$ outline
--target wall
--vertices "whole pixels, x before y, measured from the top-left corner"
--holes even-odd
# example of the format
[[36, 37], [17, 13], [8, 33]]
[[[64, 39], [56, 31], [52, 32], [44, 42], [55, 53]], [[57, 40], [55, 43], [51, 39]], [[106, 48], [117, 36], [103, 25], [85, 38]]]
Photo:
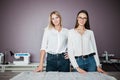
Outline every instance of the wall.
[[[119, 23], [120, 15], [119, 17], [120, 11], [119, 9], [120, 5], [120, 1], [118, 0], [98, 0], [100, 1], [94, 0], [0, 0], [0, 52], [10, 51], [11, 50], [14, 52], [30, 52], [32, 56], [30, 61], [37, 62], [39, 61], [39, 52], [41, 44], [43, 33], [44, 28], [47, 26], [49, 13], [54, 10], [58, 10], [61, 13], [63, 21], [63, 26], [69, 29], [73, 28], [75, 23], [76, 14], [77, 14], [79, 10], [84, 9], [88, 11], [89, 12], [91, 28], [94, 31], [96, 39], [99, 55], [101, 55], [106, 49], [109, 53], [113, 53], [118, 57], [120, 57], [120, 39], [119, 35], [120, 25], [120, 21]], [[6, 53], [9, 54], [9, 52]]]

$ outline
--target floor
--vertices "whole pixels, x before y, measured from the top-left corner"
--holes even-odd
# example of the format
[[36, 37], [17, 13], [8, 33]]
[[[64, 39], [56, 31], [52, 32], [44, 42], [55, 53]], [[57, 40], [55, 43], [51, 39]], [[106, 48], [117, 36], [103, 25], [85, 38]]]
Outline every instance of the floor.
[[[8, 80], [13, 77], [20, 73], [21, 72], [0, 72], [0, 80]], [[108, 72], [108, 75], [114, 76], [117, 80], [120, 80], [120, 72]]]
[[13, 77], [20, 73], [21, 72], [0, 72], [0, 80], [8, 80]]

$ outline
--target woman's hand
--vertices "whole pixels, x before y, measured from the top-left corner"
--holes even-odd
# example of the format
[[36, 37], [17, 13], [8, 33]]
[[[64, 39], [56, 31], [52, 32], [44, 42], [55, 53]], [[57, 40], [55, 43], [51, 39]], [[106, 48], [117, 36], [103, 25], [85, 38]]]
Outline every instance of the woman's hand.
[[43, 66], [40, 66], [36, 68], [35, 71], [36, 72], [42, 72], [43, 70]]
[[101, 69], [103, 68], [97, 67], [97, 71], [101, 73], [108, 74], [103, 70]]
[[86, 71], [78, 67], [75, 69], [80, 73], [86, 73]]
[[69, 59], [68, 54], [69, 53], [65, 53], [64, 56], [65, 59]]

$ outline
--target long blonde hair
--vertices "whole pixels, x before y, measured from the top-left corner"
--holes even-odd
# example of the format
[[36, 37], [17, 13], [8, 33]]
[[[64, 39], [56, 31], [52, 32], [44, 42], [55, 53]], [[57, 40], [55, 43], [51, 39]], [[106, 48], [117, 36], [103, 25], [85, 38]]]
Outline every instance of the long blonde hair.
[[52, 11], [49, 16], [49, 17], [48, 29], [50, 29], [54, 27], [55, 27], [52, 21], [52, 16], [53, 14], [57, 15], [60, 19], [60, 26], [62, 26], [62, 19], [60, 13], [57, 11]]

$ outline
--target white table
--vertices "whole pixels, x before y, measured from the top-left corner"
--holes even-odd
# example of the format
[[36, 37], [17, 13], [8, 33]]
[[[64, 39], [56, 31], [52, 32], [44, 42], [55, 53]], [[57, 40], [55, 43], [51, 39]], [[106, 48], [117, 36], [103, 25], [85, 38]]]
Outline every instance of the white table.
[[38, 68], [39, 63], [31, 63], [26, 65], [22, 65], [8, 64], [4, 65], [0, 64], [0, 66], [1, 68], [0, 67], [1, 72], [5, 72], [6, 70], [17, 71], [29, 71], [34, 70], [37, 66]]
[[117, 80], [117, 79], [111, 76], [104, 74], [96, 72], [90, 72], [83, 74], [81, 74], [77, 72], [23, 72], [14, 77], [9, 80]]

